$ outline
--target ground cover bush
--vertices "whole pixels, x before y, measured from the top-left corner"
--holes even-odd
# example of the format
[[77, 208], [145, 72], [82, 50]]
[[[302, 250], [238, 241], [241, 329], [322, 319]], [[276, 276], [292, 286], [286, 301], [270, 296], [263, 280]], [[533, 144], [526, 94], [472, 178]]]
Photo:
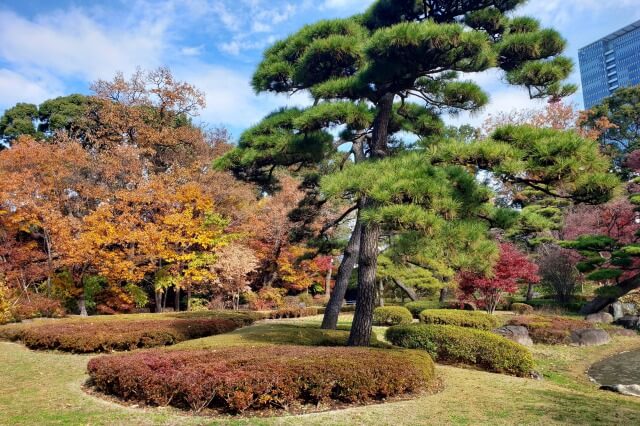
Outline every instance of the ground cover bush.
[[374, 310], [373, 317], [373, 324], [379, 326], [387, 326], [403, 324], [409, 324], [413, 321], [413, 317], [411, 313], [407, 308], [400, 306], [389, 306], [385, 307], [378, 307]]
[[54, 322], [29, 326], [21, 325], [0, 327], [0, 338], [14, 341], [19, 340], [31, 349], [48, 350], [58, 350], [79, 353], [121, 351], [170, 345], [183, 341], [229, 332], [247, 324], [247, 320], [227, 318], [168, 318], [161, 319], [98, 321], [80, 321]]
[[438, 301], [421, 300], [419, 301], [407, 302], [404, 306], [406, 308], [410, 311], [414, 318], [418, 319], [421, 312], [427, 309], [438, 309], [442, 308], [442, 304]]
[[449, 364], [461, 364], [470, 365], [488, 371], [525, 377], [530, 375], [534, 366], [532, 355], [525, 347], [493, 333], [486, 331], [450, 325], [431, 325], [418, 324], [414, 325], [403, 325], [391, 327], [386, 331], [386, 338], [393, 344], [404, 348], [425, 350], [438, 362]]
[[490, 330], [496, 328], [500, 322], [498, 318], [484, 312], [479, 312], [441, 309], [439, 310], [433, 310], [429, 309], [421, 312], [420, 317], [421, 322], [426, 324], [447, 325], [453, 325], [463, 327], [468, 327], [483, 330]]
[[521, 315], [526, 315], [531, 314], [535, 311], [531, 305], [524, 303], [512, 303], [510, 307], [511, 311]]
[[312, 307], [284, 307], [271, 312], [268, 314], [270, 319], [298, 318], [302, 317], [318, 315], [318, 308]]
[[[347, 313], [351, 313], [355, 312], [355, 305], [345, 305], [341, 307], [340, 312], [342, 314]], [[326, 309], [326, 307], [316, 307], [317, 311], [318, 309], [318, 314], [324, 314]]]
[[254, 410], [292, 408], [305, 404], [363, 403], [418, 391], [425, 388], [434, 379], [434, 367], [432, 359], [426, 353], [362, 348], [313, 348], [294, 346], [261, 347], [259, 351], [248, 351], [244, 348], [227, 348], [219, 350], [181, 350], [165, 351], [155, 350], [126, 354], [97, 357], [89, 361], [88, 370], [92, 383], [98, 391], [130, 401], [160, 406], [170, 406], [197, 411], [207, 408], [229, 413], [240, 413], [250, 409]]
[[594, 324], [587, 321], [559, 316], [526, 315], [528, 316], [518, 316], [511, 319], [508, 324], [512, 325], [523, 326], [527, 328], [531, 338], [534, 343], [554, 344], [567, 344], [571, 343], [571, 332], [575, 330], [594, 328]]
[[545, 309], [549, 310], [552, 309], [578, 313], [587, 302], [576, 297], [574, 297], [572, 301], [565, 303], [561, 303], [554, 299], [534, 299], [527, 302], [530, 305], [536, 309]]
[[31, 292], [27, 293], [18, 294], [5, 287], [0, 289], [0, 324], [4, 324], [12, 322], [18, 322], [29, 319], [40, 318], [61, 318], [65, 316], [66, 312], [61, 303], [57, 300], [46, 297], [40, 294]]

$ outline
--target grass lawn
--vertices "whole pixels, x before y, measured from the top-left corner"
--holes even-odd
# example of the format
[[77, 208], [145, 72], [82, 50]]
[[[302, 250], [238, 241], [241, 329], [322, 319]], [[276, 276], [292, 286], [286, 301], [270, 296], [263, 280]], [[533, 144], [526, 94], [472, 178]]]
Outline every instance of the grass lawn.
[[[600, 391], [586, 378], [585, 371], [591, 363], [615, 353], [640, 347], [640, 337], [615, 337], [611, 343], [603, 347], [589, 348], [536, 345], [532, 351], [545, 380], [537, 381], [440, 365], [437, 370], [445, 385], [441, 393], [405, 401], [307, 415], [257, 419], [209, 418], [190, 416], [171, 408], [142, 408], [126, 407], [86, 394], [81, 387], [86, 379], [85, 370], [89, 356], [50, 352], [31, 351], [16, 343], [0, 342], [0, 424], [88, 424], [95, 425], [198, 424], [332, 425], [355, 424], [398, 425], [537, 424], [541, 425], [640, 424], [640, 400]], [[255, 350], [265, 344], [338, 344], [346, 339], [350, 316], [344, 315], [339, 323], [342, 330], [326, 332], [317, 330], [321, 317], [262, 322], [230, 333], [184, 342], [169, 348], [216, 348], [233, 345]], [[382, 341], [383, 328], [375, 328], [379, 339], [378, 345], [386, 345]]]

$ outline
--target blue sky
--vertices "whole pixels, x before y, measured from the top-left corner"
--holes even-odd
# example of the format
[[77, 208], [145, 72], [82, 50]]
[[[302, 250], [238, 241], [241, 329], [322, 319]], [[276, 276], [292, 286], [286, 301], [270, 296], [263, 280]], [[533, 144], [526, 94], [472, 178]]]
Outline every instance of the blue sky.
[[[19, 102], [39, 103], [46, 99], [75, 92], [89, 93], [89, 83], [97, 79], [110, 79], [118, 70], [129, 74], [138, 66], [149, 69], [162, 65], [169, 66], [179, 78], [194, 84], [207, 94], [207, 106], [198, 120], [215, 125], [226, 125], [235, 136], [278, 106], [308, 103], [304, 95], [292, 97], [253, 94], [249, 84], [250, 76], [266, 46], [303, 25], [323, 18], [344, 17], [364, 10], [372, 0], [170, 0], [166, 1], [134, 0], [91, 1], [87, 0], [3, 0], [0, 6], [0, 111]], [[640, 0], [615, 0], [615, 6], [604, 0], [531, 0], [518, 13], [537, 17], [545, 25], [557, 28], [569, 42], [567, 53], [577, 61], [577, 49], [640, 18]], [[523, 91], [503, 84], [498, 73], [491, 72], [473, 76], [491, 95], [491, 104], [482, 113], [472, 116], [462, 115], [450, 121], [455, 123], [470, 122], [478, 125], [488, 114], [519, 108], [533, 108], [541, 105], [530, 101]], [[581, 93], [572, 100], [581, 107]], [[579, 83], [579, 75], [576, 71], [571, 80]]]

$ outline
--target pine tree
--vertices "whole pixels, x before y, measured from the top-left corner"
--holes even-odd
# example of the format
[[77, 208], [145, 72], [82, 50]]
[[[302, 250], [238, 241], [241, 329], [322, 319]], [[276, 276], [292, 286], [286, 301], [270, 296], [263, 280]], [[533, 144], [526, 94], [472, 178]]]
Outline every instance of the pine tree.
[[[339, 187], [340, 173], [357, 173], [351, 177], [359, 180], [365, 172], [375, 179], [380, 175], [376, 170], [378, 166], [405, 167], [401, 162], [424, 161], [404, 157], [399, 165], [380, 161], [399, 155], [406, 149], [395, 134], [403, 130], [417, 135], [428, 152], [434, 136], [442, 127], [438, 117], [441, 113], [477, 109], [488, 103], [488, 96], [473, 82], [460, 80], [460, 73], [474, 73], [496, 68], [504, 70], [508, 83], [525, 87], [532, 98], [560, 98], [573, 92], [576, 87], [562, 83], [572, 70], [572, 61], [560, 55], [566, 43], [555, 30], [542, 29], [536, 20], [524, 17], [507, 17], [523, 0], [459, 0], [403, 1], [378, 0], [363, 14], [344, 19], [322, 21], [305, 27], [269, 48], [253, 77], [253, 86], [257, 92], [295, 93], [305, 90], [315, 99], [315, 105], [305, 110], [282, 110], [270, 116], [242, 136], [238, 147], [218, 163], [241, 175], [268, 179], [276, 166], [309, 166], [334, 156], [339, 145], [351, 146], [357, 164], [331, 177], [333, 193], [351, 197], [359, 211], [358, 222], [342, 262], [356, 262], [352, 253], [358, 252], [358, 301], [349, 343], [353, 345], [368, 345], [370, 335], [380, 237], [388, 219], [397, 214], [409, 222], [441, 217], [441, 210], [426, 204], [427, 214], [415, 208], [428, 194], [401, 200], [371, 194], [370, 188]], [[529, 161], [544, 169], [541, 158], [533, 158], [523, 149], [498, 141], [488, 150], [486, 145], [463, 148], [474, 151], [476, 158], [467, 157], [466, 161], [497, 167], [500, 157], [486, 163], [484, 151], [508, 150], [514, 157], [510, 167], [519, 169]], [[335, 141], [328, 131], [337, 126], [345, 127]], [[528, 183], [537, 187], [550, 185], [560, 179], [537, 183], [532, 178]], [[447, 183], [451, 177], [438, 175], [438, 163], [432, 166], [442, 183]], [[535, 142], [542, 143], [549, 135], [534, 134]], [[332, 302], [341, 303], [339, 291], [333, 291]], [[506, 169], [503, 177], [521, 178]], [[583, 182], [576, 185], [587, 192], [593, 191]], [[536, 155], [543, 156], [541, 147], [533, 147]], [[459, 165], [454, 174], [462, 174], [465, 166]], [[350, 274], [353, 268], [346, 264], [343, 273]], [[404, 210], [408, 203], [416, 217]], [[464, 197], [465, 191], [446, 198]], [[464, 215], [471, 216], [477, 205]], [[413, 225], [396, 223], [400, 228]], [[479, 205], [489, 201], [478, 199]], [[460, 212], [452, 204], [451, 211]], [[343, 277], [338, 275], [337, 287]], [[460, 160], [451, 158], [439, 161]]]

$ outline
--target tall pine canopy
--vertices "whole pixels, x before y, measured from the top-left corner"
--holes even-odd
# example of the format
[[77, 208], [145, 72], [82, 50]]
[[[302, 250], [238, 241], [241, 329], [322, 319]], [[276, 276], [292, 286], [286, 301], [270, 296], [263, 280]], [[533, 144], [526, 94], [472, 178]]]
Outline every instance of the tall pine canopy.
[[[490, 140], [459, 146], [441, 137], [440, 114], [479, 110], [489, 102], [489, 96], [463, 76], [492, 69], [502, 70], [508, 83], [523, 87], [531, 98], [556, 100], [575, 92], [575, 86], [562, 83], [574, 67], [571, 60], [561, 55], [566, 43], [556, 31], [542, 28], [535, 19], [510, 15], [525, 0], [377, 0], [365, 13], [345, 19], [327, 20], [312, 24], [268, 48], [251, 81], [256, 92], [293, 93], [306, 92], [315, 100], [313, 106], [305, 109], [286, 109], [275, 112], [241, 136], [238, 147], [219, 161], [217, 165], [233, 170], [238, 176], [264, 182], [271, 181], [275, 167], [313, 168], [328, 161], [337, 165], [331, 174], [319, 182], [322, 196], [350, 199], [358, 211], [354, 231], [345, 251], [322, 327], [334, 328], [348, 280], [356, 262], [358, 266], [358, 297], [349, 345], [369, 345], [381, 236], [390, 234], [395, 243], [414, 241], [414, 254], [388, 257], [401, 261], [443, 255], [428, 242], [454, 234], [466, 241], [479, 234], [488, 239], [484, 217], [493, 211], [490, 191], [475, 181], [474, 172], [496, 169], [496, 177], [561, 197], [586, 199], [605, 198], [613, 184], [602, 175], [607, 169], [593, 144], [582, 149], [576, 135], [516, 128], [499, 131]], [[484, 252], [466, 243], [454, 248], [461, 259]], [[356, 164], [334, 160], [344, 150]], [[401, 143], [406, 134], [413, 135], [414, 144]]]

